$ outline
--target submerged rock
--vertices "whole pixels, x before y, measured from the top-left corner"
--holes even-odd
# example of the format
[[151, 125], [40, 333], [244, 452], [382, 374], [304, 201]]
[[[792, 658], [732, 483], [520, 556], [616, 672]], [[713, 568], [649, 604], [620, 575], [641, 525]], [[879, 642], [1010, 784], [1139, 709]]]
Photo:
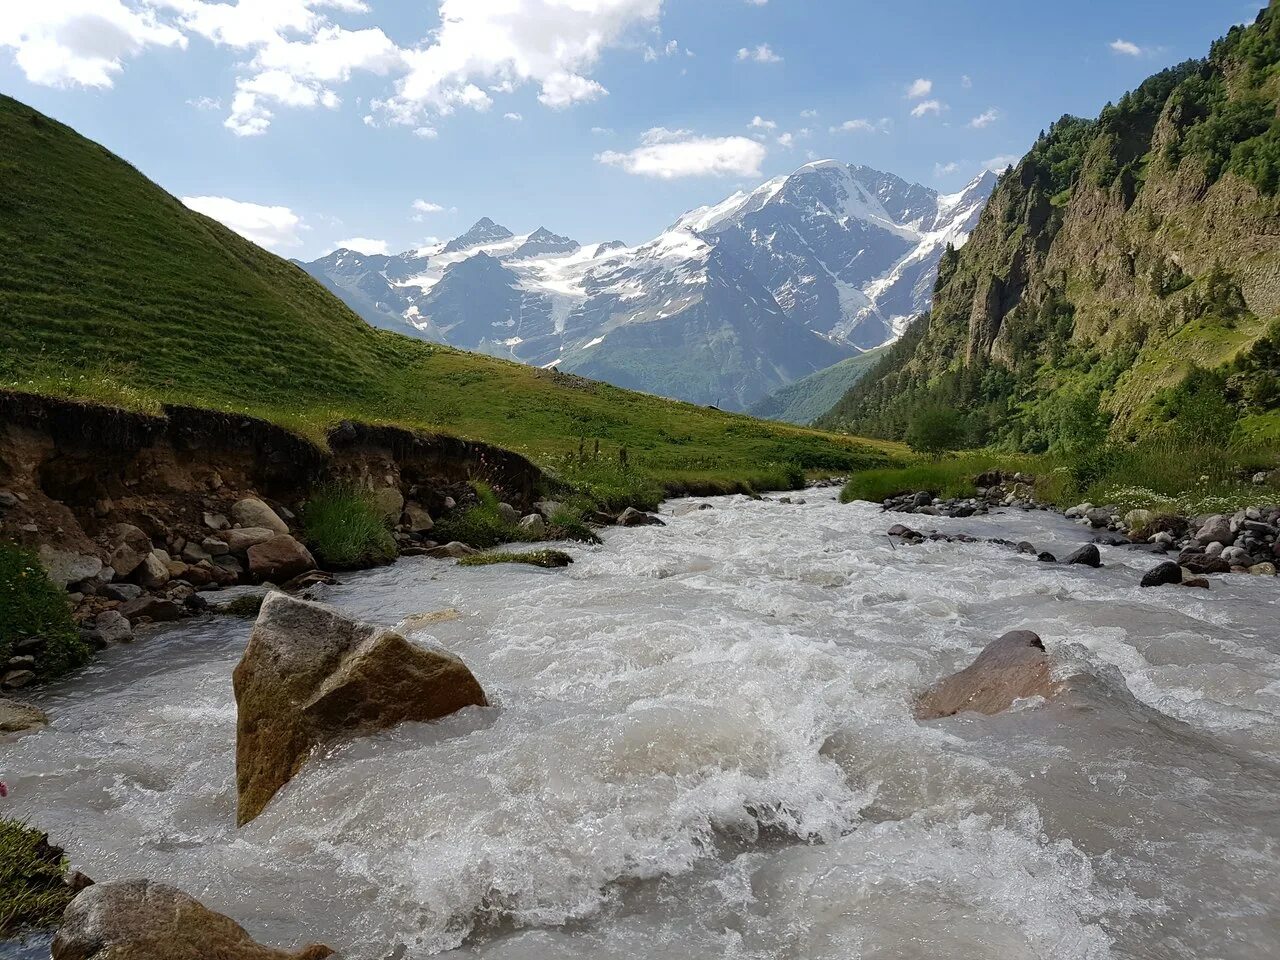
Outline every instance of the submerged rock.
[[210, 910], [177, 888], [145, 880], [91, 885], [80, 892], [66, 909], [61, 926], [52, 944], [52, 960], [251, 960], [317, 960], [336, 955], [330, 948], [316, 944], [297, 951], [273, 949], [258, 944], [234, 920]]
[[918, 720], [928, 720], [951, 716], [962, 711], [974, 711], [986, 714], [995, 714], [1008, 709], [1015, 700], [1036, 696], [1051, 697], [1057, 688], [1050, 678], [1050, 662], [1040, 637], [1031, 631], [1013, 631], [1002, 636], [987, 646], [969, 667], [937, 683], [917, 699], [915, 713]]
[[1176, 561], [1166, 561], [1159, 564], [1147, 572], [1143, 577], [1140, 584], [1143, 588], [1180, 584], [1184, 578], [1181, 566]]
[[343, 737], [364, 735], [408, 721], [429, 721], [449, 715], [466, 706], [487, 706], [484, 690], [461, 659], [444, 652], [419, 648], [397, 633], [347, 619], [336, 610], [277, 592], [267, 594], [244, 656], [232, 674], [238, 711], [237, 746], [238, 823], [242, 825], [257, 816], [278, 790], [296, 774], [314, 747]]
[[665, 525], [664, 521], [657, 517], [628, 506], [619, 516], [616, 521], [617, 525], [626, 527], [652, 525]]

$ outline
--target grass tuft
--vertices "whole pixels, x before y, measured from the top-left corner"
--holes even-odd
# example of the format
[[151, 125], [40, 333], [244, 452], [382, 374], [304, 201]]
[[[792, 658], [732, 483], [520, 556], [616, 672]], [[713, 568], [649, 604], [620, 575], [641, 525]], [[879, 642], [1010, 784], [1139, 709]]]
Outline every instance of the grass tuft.
[[546, 568], [559, 568], [566, 567], [574, 562], [570, 555], [562, 551], [549, 549], [530, 552], [491, 551], [461, 558], [458, 562], [459, 566], [473, 567], [507, 563], [525, 564]]
[[67, 866], [60, 852], [49, 845], [44, 834], [17, 820], [0, 817], [0, 939], [12, 937], [25, 931], [56, 926], [74, 893], [65, 881]]
[[332, 569], [352, 569], [388, 563], [396, 558], [397, 549], [386, 520], [380, 513], [371, 494], [357, 487], [335, 485], [321, 489], [311, 496], [303, 511], [303, 520], [308, 544], [322, 566]]
[[92, 653], [72, 621], [66, 593], [51, 582], [34, 553], [15, 545], [0, 542], [0, 664], [6, 663], [18, 645], [33, 637], [44, 641], [32, 651], [36, 658], [35, 671], [41, 679], [52, 679], [87, 663]]

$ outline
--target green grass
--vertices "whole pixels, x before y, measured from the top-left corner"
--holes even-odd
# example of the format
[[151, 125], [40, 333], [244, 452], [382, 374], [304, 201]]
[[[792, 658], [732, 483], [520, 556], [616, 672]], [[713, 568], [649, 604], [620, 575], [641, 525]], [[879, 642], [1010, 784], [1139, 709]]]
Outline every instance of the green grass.
[[881, 347], [845, 360], [818, 371], [777, 390], [751, 407], [749, 413], [767, 419], [797, 424], [809, 424], [832, 409], [849, 390], [880, 360], [888, 349]]
[[1252, 473], [1275, 466], [1278, 448], [1254, 444], [1194, 445], [1161, 435], [1137, 444], [1109, 444], [1089, 454], [1073, 458], [1058, 455], [1014, 455], [991, 451], [970, 451], [937, 460], [920, 460], [901, 468], [864, 471], [852, 477], [841, 493], [841, 501], [865, 500], [877, 503], [897, 494], [926, 490], [944, 498], [973, 496], [975, 476], [992, 469], [1035, 475], [1035, 497], [1063, 509], [1084, 502], [1117, 506], [1125, 510], [1140, 508], [1168, 514], [1229, 513], [1247, 505], [1280, 501], [1280, 487], [1274, 482], [1259, 486], [1251, 482]]
[[670, 490], [714, 491], [746, 484], [762, 488], [798, 471], [845, 471], [889, 462], [887, 449], [849, 438], [735, 415], [625, 390], [574, 376], [459, 351], [372, 328], [298, 267], [263, 251], [206, 217], [194, 213], [110, 152], [17, 101], [0, 96], [0, 246], [7, 254], [0, 276], [0, 387], [104, 402], [155, 413], [165, 404], [184, 404], [257, 416], [323, 443], [328, 429], [343, 419], [392, 424], [484, 441], [525, 454], [539, 464], [556, 464], [598, 439], [611, 455], [625, 446], [633, 468]]
[[15, 545], [0, 542], [0, 665], [5, 664], [21, 641], [34, 637], [43, 638], [44, 644], [33, 651], [36, 658], [35, 671], [41, 679], [49, 679], [63, 674], [87, 662], [91, 654], [72, 621], [66, 594], [49, 580], [34, 554]]
[[46, 928], [56, 925], [74, 894], [65, 882], [66, 864], [62, 857], [50, 848], [43, 834], [16, 820], [0, 817], [0, 939], [13, 937], [27, 930]]
[[303, 510], [303, 520], [308, 545], [322, 566], [332, 569], [355, 569], [392, 562], [398, 554], [386, 520], [380, 513], [372, 496], [365, 490], [348, 486], [323, 487], [310, 497]]
[[457, 541], [482, 550], [491, 548], [500, 544], [518, 542], [530, 542], [541, 539], [516, 524], [506, 522], [499, 510], [499, 502], [491, 487], [484, 482], [474, 481], [472, 486], [478, 501], [470, 506], [461, 506], [450, 514], [437, 520], [431, 534], [432, 539], [442, 543]]
[[603, 453], [597, 458], [593, 452], [580, 458], [574, 455], [553, 463], [550, 468], [554, 476], [582, 495], [590, 499], [597, 509], [607, 512], [620, 512], [628, 507], [650, 511], [657, 509], [665, 494], [663, 486], [639, 469], [623, 465], [618, 457]]
[[516, 552], [490, 551], [461, 558], [458, 562], [458, 566], [471, 567], [510, 563], [531, 565], [546, 568], [563, 568], [573, 563], [572, 557], [562, 551], [549, 549], [530, 552]]

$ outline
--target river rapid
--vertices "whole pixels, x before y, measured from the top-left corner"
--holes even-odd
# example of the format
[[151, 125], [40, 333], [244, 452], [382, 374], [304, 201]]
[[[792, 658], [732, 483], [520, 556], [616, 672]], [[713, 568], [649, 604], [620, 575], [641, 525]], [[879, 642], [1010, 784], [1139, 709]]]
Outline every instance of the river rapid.
[[[29, 818], [67, 848], [74, 865], [99, 880], [143, 876], [175, 884], [268, 942], [324, 941], [354, 960], [672, 960], [695, 957], [747, 960], [1104, 960], [1259, 960], [1280, 958], [1280, 592], [1269, 578], [1215, 577], [1212, 590], [1136, 587], [1153, 557], [1105, 546], [1103, 570], [1045, 564], [993, 544], [894, 545], [884, 534], [895, 518], [868, 504], [839, 505], [832, 491], [810, 491], [803, 506], [736, 498], [668, 503], [663, 527], [608, 531], [603, 547], [570, 547], [578, 562], [564, 572], [509, 566], [466, 569], [422, 558], [348, 577], [323, 598], [354, 615], [387, 625], [446, 608], [458, 618], [406, 625], [412, 639], [459, 653], [486, 688], [493, 706], [351, 742], [313, 758], [255, 822], [236, 830], [232, 674], [252, 625], [235, 619], [204, 617], [107, 652], [84, 674], [41, 695], [52, 727], [0, 744], [0, 773], [12, 790], [1, 811]], [[1028, 702], [1003, 715], [916, 723], [910, 700], [925, 685], [969, 663], [989, 640], [1018, 627], [1039, 632], [1069, 690], [1055, 703]], [[1049, 513], [1014, 513], [959, 520], [910, 517], [946, 532], [1031, 541], [1062, 556], [1089, 532]]]

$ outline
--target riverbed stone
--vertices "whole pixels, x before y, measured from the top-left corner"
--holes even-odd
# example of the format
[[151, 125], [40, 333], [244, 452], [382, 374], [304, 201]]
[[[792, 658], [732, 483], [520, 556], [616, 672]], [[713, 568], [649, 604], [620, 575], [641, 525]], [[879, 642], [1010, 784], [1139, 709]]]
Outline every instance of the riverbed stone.
[[[251, 547], [268, 541], [279, 534], [268, 527], [244, 527], [225, 531], [221, 538], [227, 545], [227, 553], [242, 555]], [[211, 556], [221, 556], [226, 554], [215, 554], [211, 552]]]
[[68, 906], [51, 949], [52, 960], [252, 960], [322, 960], [335, 954], [329, 947], [315, 944], [294, 952], [262, 946], [229, 917], [214, 912], [177, 888], [147, 880], [129, 880], [121, 882], [96, 884], [84, 888]]
[[1248, 568], [1249, 573], [1256, 576], [1271, 576], [1273, 577], [1277, 575], [1277, 569], [1276, 565], [1268, 561], [1264, 561], [1253, 565]]
[[97, 615], [93, 626], [105, 642], [110, 644], [132, 642], [134, 638], [133, 631], [129, 621], [119, 610], [107, 610]]
[[379, 515], [389, 522], [394, 523], [398, 521], [405, 508], [405, 499], [399, 490], [393, 487], [382, 487], [372, 492], [372, 501]]
[[1101, 556], [1097, 546], [1093, 544], [1085, 544], [1073, 552], [1066, 558], [1065, 563], [1069, 565], [1083, 565], [1098, 569], [1102, 564]]
[[150, 590], [158, 589], [166, 585], [171, 577], [167, 555], [156, 550], [146, 556], [143, 561], [134, 572], [133, 577], [143, 588]]
[[267, 594], [245, 652], [232, 676], [238, 711], [237, 750], [238, 824], [254, 820], [279, 789], [296, 774], [312, 749], [340, 738], [365, 735], [408, 721], [431, 721], [468, 706], [487, 706], [484, 690], [461, 659], [443, 651], [422, 649], [395, 632], [348, 619], [335, 609], [277, 592]]
[[1224, 545], [1229, 545], [1233, 543], [1235, 538], [1231, 528], [1230, 518], [1223, 515], [1214, 515], [1207, 518], [1197, 531], [1195, 539], [1201, 544], [1220, 543]]
[[258, 498], [245, 498], [234, 504], [231, 510], [233, 520], [243, 528], [266, 528], [278, 534], [287, 534], [289, 530], [288, 526], [270, 506]]
[[265, 542], [250, 547], [247, 552], [250, 575], [260, 581], [270, 580], [276, 582], [282, 582], [316, 568], [314, 557], [299, 541], [287, 534], [280, 534]]
[[119, 577], [129, 577], [153, 550], [151, 541], [145, 532], [136, 526], [126, 523], [121, 523], [113, 526], [107, 535], [110, 553], [108, 562]]
[[405, 504], [401, 518], [401, 522], [410, 532], [417, 533], [428, 532], [434, 528], [434, 523], [428, 511], [419, 504], [410, 502]]
[[500, 502], [497, 506], [498, 512], [504, 522], [508, 525], [514, 525], [518, 523], [520, 519], [520, 513], [515, 507], [508, 503]]
[[534, 513], [526, 516], [521, 519], [519, 524], [520, 528], [532, 536], [539, 538], [545, 536], [546, 524], [543, 518], [540, 514]]
[[467, 556], [478, 554], [480, 551], [468, 545], [458, 541], [452, 541], [446, 544], [428, 548], [421, 555], [436, 559], [460, 559]]
[[180, 603], [172, 599], [150, 595], [143, 595], [121, 606], [118, 612], [133, 624], [146, 619], [155, 623], [175, 621], [183, 617], [183, 609]]
[[1008, 709], [1016, 700], [1036, 696], [1051, 697], [1057, 689], [1050, 676], [1050, 661], [1041, 638], [1033, 632], [1021, 630], [1007, 633], [986, 646], [970, 666], [938, 682], [917, 699], [915, 713], [918, 720], [929, 720], [952, 716], [963, 711], [996, 714]]
[[656, 525], [660, 526], [665, 525], [664, 521], [653, 515], [638, 510], [632, 507], [628, 507], [618, 516], [617, 525], [626, 527]]
[[48, 718], [44, 711], [31, 704], [16, 700], [0, 698], [0, 733], [9, 733], [20, 732], [48, 724]]
[[1143, 576], [1140, 585], [1145, 588], [1155, 587], [1166, 585], [1178, 584], [1182, 582], [1183, 576], [1181, 565], [1174, 561], [1165, 561], [1155, 566]]

